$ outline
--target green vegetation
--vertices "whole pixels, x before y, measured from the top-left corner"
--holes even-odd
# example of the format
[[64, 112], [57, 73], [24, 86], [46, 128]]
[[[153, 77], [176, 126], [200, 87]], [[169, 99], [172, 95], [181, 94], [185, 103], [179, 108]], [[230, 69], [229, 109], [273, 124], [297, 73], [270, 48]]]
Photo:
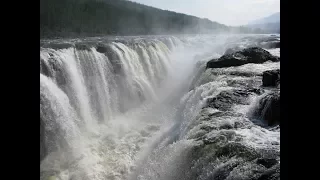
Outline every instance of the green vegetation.
[[77, 36], [119, 35], [141, 35], [160, 34], [203, 33], [226, 32], [235, 31], [253, 33], [250, 29], [242, 27], [238, 28], [233, 28], [205, 19], [201, 19], [196, 17], [174, 12], [162, 10], [125, 0], [40, 0], [40, 38], [66, 37]]

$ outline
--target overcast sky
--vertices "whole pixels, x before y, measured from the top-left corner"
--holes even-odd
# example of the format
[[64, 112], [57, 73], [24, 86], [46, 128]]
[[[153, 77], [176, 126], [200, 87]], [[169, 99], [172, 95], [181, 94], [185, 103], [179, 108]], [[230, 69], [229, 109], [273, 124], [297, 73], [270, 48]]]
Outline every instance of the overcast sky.
[[207, 18], [213, 21], [216, 21], [223, 24], [235, 26], [240, 25], [244, 25], [251, 21], [268, 16], [272, 14], [280, 11], [280, 0], [131, 0], [139, 3], [155, 7], [166, 10], [169, 10], [186, 14], [192, 15], [203, 18]]

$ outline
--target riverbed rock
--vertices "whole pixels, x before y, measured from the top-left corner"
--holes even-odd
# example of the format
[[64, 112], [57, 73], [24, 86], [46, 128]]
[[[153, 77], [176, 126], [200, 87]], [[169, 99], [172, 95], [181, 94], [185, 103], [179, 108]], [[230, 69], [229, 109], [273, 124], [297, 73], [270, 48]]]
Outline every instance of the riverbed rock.
[[[203, 178], [207, 180], [212, 179], [224, 180], [229, 179], [267, 180], [275, 180], [279, 178], [280, 172], [280, 164], [276, 158], [265, 157], [264, 153], [259, 151], [259, 149], [251, 147], [249, 145], [237, 142], [226, 140], [226, 138], [222, 139], [220, 137], [220, 140], [207, 142], [200, 146], [194, 149], [192, 156], [198, 157], [202, 160], [196, 162], [202, 162], [197, 164], [197, 163], [192, 166], [192, 174], [201, 174]], [[207, 173], [203, 173], [203, 169], [215, 169]], [[279, 153], [273, 152], [272, 156], [279, 157]], [[203, 155], [207, 155], [205, 157], [209, 159], [203, 159]], [[224, 143], [220, 143], [221, 141], [225, 141]]]
[[263, 80], [263, 86], [267, 87], [270, 86], [277, 86], [280, 82], [280, 69], [275, 69], [277, 70], [273, 70], [265, 71], [263, 73], [263, 77], [262, 82]]
[[279, 162], [275, 159], [273, 158], [260, 158], [258, 159], [257, 160], [257, 164], [260, 164], [266, 167], [267, 168], [269, 168], [273, 166]]
[[270, 168], [261, 174], [259, 178], [257, 179], [252, 179], [255, 180], [280, 180], [280, 163], [277, 164], [271, 168]]
[[218, 157], [224, 156], [225, 157], [231, 157], [235, 156], [243, 158], [243, 159], [252, 160], [259, 157], [260, 156], [258, 152], [255, 149], [245, 145], [241, 144], [242, 143], [229, 142], [229, 143], [222, 147], [217, 150], [216, 155]]
[[250, 88], [252, 89], [239, 89], [235, 90], [223, 91], [221, 93], [214, 97], [207, 100], [207, 103], [208, 107], [214, 108], [225, 111], [229, 110], [233, 105], [238, 104], [247, 105], [248, 103], [248, 96], [254, 93], [257, 94], [261, 94], [262, 90], [254, 88]]
[[238, 51], [234, 53], [224, 55], [218, 59], [214, 59], [209, 61], [207, 64], [207, 68], [219, 68], [235, 66], [240, 66], [249, 63], [263, 63], [267, 61], [271, 61], [276, 62], [280, 61], [280, 57], [274, 56], [267, 51], [259, 47], [250, 47], [252, 48], [247, 48], [240, 51]]
[[246, 104], [247, 102], [248, 92], [242, 90], [238, 90], [236, 91], [223, 91], [218, 95], [216, 97], [210, 98], [207, 101], [208, 106], [214, 108], [225, 111], [229, 109], [235, 104]]
[[280, 91], [277, 90], [268, 94], [261, 99], [259, 103], [259, 106], [256, 112], [256, 116], [257, 115], [270, 126], [272, 126], [280, 123]]

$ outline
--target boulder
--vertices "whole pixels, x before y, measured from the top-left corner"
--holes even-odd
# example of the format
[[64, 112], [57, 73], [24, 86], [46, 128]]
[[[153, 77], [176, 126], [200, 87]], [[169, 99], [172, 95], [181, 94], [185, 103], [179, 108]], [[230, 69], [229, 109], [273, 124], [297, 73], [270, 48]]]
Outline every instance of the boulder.
[[267, 51], [261, 48], [257, 47], [250, 47], [252, 48], [247, 48], [240, 51], [238, 51], [234, 53], [224, 55], [218, 59], [214, 59], [207, 62], [207, 68], [219, 68], [235, 66], [240, 66], [249, 63], [263, 63], [267, 61], [271, 61], [276, 62], [280, 61], [280, 57], [274, 56]]
[[261, 48], [257, 47], [250, 47], [252, 48], [247, 48], [239, 52], [241, 54], [246, 57], [247, 61], [250, 63], [263, 63], [267, 61], [271, 61], [276, 62], [280, 61], [280, 58], [276, 56], [273, 56], [272, 54], [265, 50]]
[[258, 116], [270, 126], [280, 124], [280, 90], [279, 92], [278, 90], [268, 94], [261, 99], [259, 103], [259, 106], [256, 112], [257, 113], [256, 115]]
[[273, 70], [265, 71], [263, 73], [263, 79], [262, 77], [263, 86], [267, 87], [270, 86], [275, 86], [279, 85], [280, 81], [280, 69], [275, 69], [277, 70]]

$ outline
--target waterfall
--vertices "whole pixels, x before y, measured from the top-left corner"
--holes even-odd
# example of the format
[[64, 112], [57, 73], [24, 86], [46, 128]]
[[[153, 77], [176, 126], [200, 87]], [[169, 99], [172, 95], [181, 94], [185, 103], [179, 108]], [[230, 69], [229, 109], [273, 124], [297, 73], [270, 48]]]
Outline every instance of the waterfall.
[[[158, 102], [163, 90], [164, 83], [173, 76], [172, 53], [176, 49], [184, 45], [177, 38], [169, 37], [161, 40], [155, 39], [136, 42], [132, 44], [118, 41], [111, 41], [105, 42], [95, 40], [95, 45], [88, 43], [80, 45], [78, 41], [66, 42], [72, 45], [58, 48], [62, 42], [55, 42], [57, 46], [49, 45], [40, 48], [40, 144], [41, 178], [47, 178], [51, 176], [62, 179], [78, 178], [97, 179], [111, 179], [116, 177], [123, 179], [130, 169], [130, 165], [134, 161], [133, 157], [127, 157], [126, 151], [120, 153], [127, 144], [121, 141], [132, 141], [131, 136], [141, 131], [140, 127], [128, 126], [129, 122], [136, 123], [136, 119], [143, 119], [142, 116], [148, 116], [146, 111], [151, 108]], [[137, 138], [140, 144], [148, 133], [155, 132], [158, 127], [151, 122], [146, 124], [146, 132]], [[95, 151], [102, 153], [111, 153], [108, 157], [100, 158], [104, 155], [96, 155]], [[75, 161], [79, 165], [77, 170], [70, 167]], [[105, 149], [100, 150], [102, 142], [107, 143]], [[119, 141], [116, 149], [111, 143], [115, 141]], [[119, 168], [110, 162], [119, 163]], [[124, 137], [119, 137], [124, 134], [129, 134]], [[111, 159], [115, 156], [119, 159]], [[121, 163], [121, 159], [126, 162]], [[166, 45], [169, 41], [170, 45]]]
[[[61, 180], [81, 179], [86, 180], [119, 180], [149, 177], [165, 175], [154, 179], [170, 178], [174, 179], [185, 172], [184, 167], [185, 159], [179, 156], [185, 152], [192, 153], [192, 148], [198, 145], [191, 139], [195, 136], [190, 129], [197, 129], [193, 123], [208, 97], [215, 96], [223, 90], [230, 89], [227, 81], [208, 82], [205, 73], [196, 75], [199, 70], [196, 64], [200, 57], [203, 62], [211, 58], [221, 56], [224, 51], [221, 47], [229, 37], [201, 36], [167, 36], [163, 37], [126, 37], [75, 39], [69, 40], [51, 40], [43, 42], [40, 48], [40, 175], [41, 179], [55, 178]], [[173, 175], [167, 174], [175, 165], [180, 167], [179, 173]], [[200, 82], [193, 80], [195, 76], [200, 76]], [[145, 166], [145, 162], [156, 163], [151, 166]], [[151, 170], [151, 168], [160, 167], [158, 171]], [[170, 164], [174, 161], [179, 164]], [[190, 84], [194, 86], [191, 90]]]
[[43, 136], [43, 142], [39, 144], [41, 144], [41, 156], [48, 152], [62, 148], [71, 146], [73, 144], [70, 144], [73, 140], [80, 132], [77, 124], [79, 120], [76, 114], [74, 108], [70, 104], [69, 100], [66, 94], [60, 89], [57, 86], [52, 80], [41, 74], [40, 75], [40, 133], [46, 133], [46, 136]]

